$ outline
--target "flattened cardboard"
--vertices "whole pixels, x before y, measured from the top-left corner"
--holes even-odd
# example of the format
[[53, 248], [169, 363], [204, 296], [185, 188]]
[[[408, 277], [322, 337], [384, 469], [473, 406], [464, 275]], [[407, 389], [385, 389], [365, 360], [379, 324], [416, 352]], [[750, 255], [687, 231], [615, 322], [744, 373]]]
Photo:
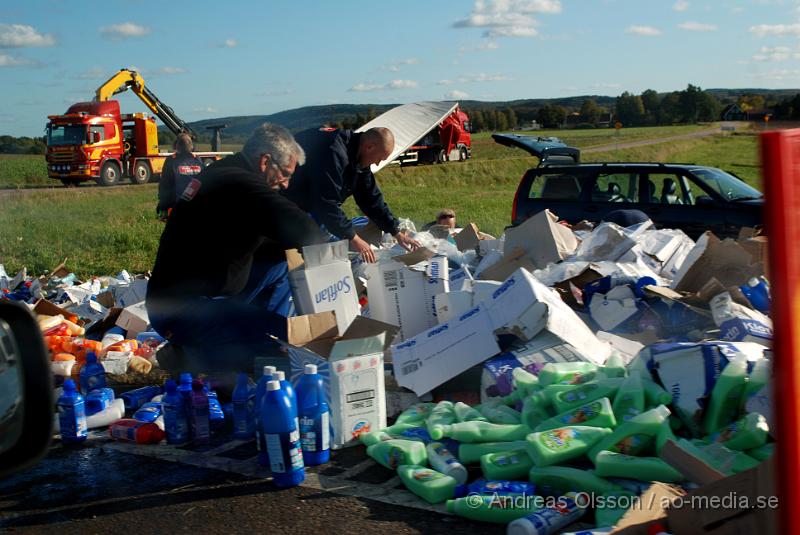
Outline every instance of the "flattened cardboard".
[[479, 230], [475, 223], [470, 222], [462, 231], [455, 235], [454, 239], [459, 251], [464, 252], [469, 250], [473, 250], [478, 246], [481, 239]]
[[96, 301], [100, 304], [106, 308], [113, 308], [115, 304], [113, 295], [111, 291], [104, 291], [96, 296]]
[[539, 269], [545, 268], [549, 263], [561, 261], [577, 249], [579, 242], [572, 230], [558, 223], [558, 217], [548, 210], [543, 210], [516, 227], [508, 229], [505, 234], [505, 251], [510, 251], [513, 255], [516, 248], [523, 249], [525, 257], [531, 261]]
[[478, 279], [502, 282], [519, 269], [523, 268], [529, 271], [533, 271], [537, 268], [532, 261], [527, 257], [523, 248], [517, 248], [509, 254], [504, 256], [500, 261], [480, 272]]
[[726, 287], [740, 284], [752, 277], [757, 277], [764, 274], [764, 265], [753, 261], [751, 254], [738, 243], [730, 239], [720, 241], [712, 232], [706, 232], [697, 242], [679, 271], [671, 286], [675, 291], [697, 292], [713, 277]]
[[640, 497], [638, 502], [639, 506], [631, 507], [622, 517], [611, 532], [611, 535], [648, 535], [647, 526], [657, 523], [666, 523], [669, 505], [676, 499], [686, 494], [683, 490], [677, 487], [658, 482], [654, 482]]
[[435, 253], [426, 247], [421, 247], [416, 250], [403, 255], [392, 257], [393, 260], [404, 264], [409, 267], [429, 260], [435, 256]]
[[659, 455], [661, 459], [677, 470], [690, 481], [700, 485], [704, 485], [727, 478], [725, 474], [710, 466], [701, 459], [694, 456], [682, 448], [674, 440], [667, 440]]

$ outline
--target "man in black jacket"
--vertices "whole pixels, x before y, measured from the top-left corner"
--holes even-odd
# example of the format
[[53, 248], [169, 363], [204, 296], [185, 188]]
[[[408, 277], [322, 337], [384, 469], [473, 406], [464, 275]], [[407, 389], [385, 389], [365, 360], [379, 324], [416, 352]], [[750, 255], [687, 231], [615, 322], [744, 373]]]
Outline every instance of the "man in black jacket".
[[286, 339], [286, 318], [291, 304], [284, 250], [326, 241], [326, 237], [306, 213], [282, 195], [296, 166], [304, 162], [304, 152], [287, 130], [279, 126], [264, 124], [256, 130], [240, 152], [214, 163], [189, 182], [172, 211], [162, 235], [146, 298], [146, 306], [152, 326], [162, 335], [184, 350], [190, 369], [203, 370], [251, 370], [253, 357], [263, 351], [269, 334]]
[[351, 195], [363, 213], [383, 231], [392, 234], [400, 245], [408, 249], [419, 247], [419, 243], [399, 230], [399, 223], [384, 200], [370, 167], [388, 158], [394, 147], [394, 136], [388, 128], [377, 127], [362, 133], [327, 128], [306, 130], [295, 137], [306, 153], [306, 163], [298, 168], [287, 191], [287, 196], [310, 214], [323, 228], [336, 237], [349, 240], [352, 249], [361, 254], [366, 262], [375, 262], [375, 256], [369, 244], [355, 233], [352, 224], [340, 207]]

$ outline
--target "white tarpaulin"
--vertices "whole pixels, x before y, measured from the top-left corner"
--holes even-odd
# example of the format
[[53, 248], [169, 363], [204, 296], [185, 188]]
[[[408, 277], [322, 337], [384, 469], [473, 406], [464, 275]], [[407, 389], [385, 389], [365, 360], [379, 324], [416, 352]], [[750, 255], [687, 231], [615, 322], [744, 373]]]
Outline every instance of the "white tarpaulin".
[[392, 109], [370, 121], [355, 132], [363, 132], [374, 127], [385, 127], [391, 130], [395, 138], [395, 147], [389, 158], [376, 165], [372, 165], [371, 169], [374, 174], [396, 158], [438, 125], [457, 108], [458, 103], [448, 102], [420, 102], [402, 105]]

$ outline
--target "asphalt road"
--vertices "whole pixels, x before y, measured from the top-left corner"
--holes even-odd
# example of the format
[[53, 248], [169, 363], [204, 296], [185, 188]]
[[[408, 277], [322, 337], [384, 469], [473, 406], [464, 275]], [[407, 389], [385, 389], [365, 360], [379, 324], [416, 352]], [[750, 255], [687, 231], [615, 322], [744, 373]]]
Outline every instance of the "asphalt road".
[[[255, 452], [251, 443], [228, 450], [229, 471], [190, 465], [183, 461], [211, 458], [207, 453], [185, 450], [186, 458], [176, 462], [121, 451], [118, 444], [101, 439], [83, 446], [66, 448], [56, 444], [42, 462], [28, 470], [0, 482], [0, 531], [15, 533], [101, 533], [120, 532], [142, 534], [175, 531], [201, 533], [233, 533], [265, 531], [280, 533], [389, 533], [406, 534], [447, 532], [455, 535], [473, 533], [505, 533], [505, 526], [474, 522], [435, 511], [386, 503], [386, 496], [396, 496], [425, 507], [429, 506], [398, 486], [394, 473], [366, 459], [361, 446], [342, 451], [334, 461], [307, 478], [311, 481], [319, 481], [323, 472], [346, 474], [345, 466], [361, 468], [328, 490], [304, 486], [280, 490], [265, 478], [243, 475], [234, 471], [236, 466], [257, 466], [249, 454]], [[127, 449], [152, 454], [154, 448], [172, 451], [168, 446], [131, 446]], [[370, 498], [368, 494], [381, 495], [383, 500]]]

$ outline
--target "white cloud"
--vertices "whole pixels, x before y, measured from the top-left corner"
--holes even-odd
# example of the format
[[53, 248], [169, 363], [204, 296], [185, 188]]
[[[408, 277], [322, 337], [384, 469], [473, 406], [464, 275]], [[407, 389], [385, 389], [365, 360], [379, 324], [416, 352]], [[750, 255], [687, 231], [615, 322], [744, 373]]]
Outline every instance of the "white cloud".
[[539, 21], [530, 15], [537, 14], [557, 14], [562, 12], [561, 0], [476, 0], [472, 12], [465, 18], [454, 21], [453, 28], [482, 28], [487, 29], [482, 36], [487, 38], [502, 37], [535, 37], [539, 32], [534, 28], [539, 25]]
[[50, 34], [42, 34], [31, 26], [19, 24], [0, 24], [0, 48], [42, 47], [51, 46], [55, 45], [55, 38]]
[[463, 91], [457, 90], [452, 90], [444, 95], [445, 100], [456, 100], [468, 98], [469, 94]]
[[350, 92], [365, 92], [391, 90], [410, 89], [418, 87], [418, 82], [411, 80], [396, 79], [384, 84], [366, 83], [358, 83], [347, 90]]
[[213, 107], [210, 106], [206, 107], [194, 108], [192, 111], [196, 113], [215, 113], [219, 110]]
[[786, 25], [782, 24], [774, 25], [764, 25], [766, 24], [752, 26], [749, 31], [755, 34], [759, 37], [770, 36], [800, 36], [800, 23]]
[[24, 58], [12, 56], [12, 55], [0, 53], [0, 68], [5, 67], [12, 67], [30, 65], [33, 63], [29, 60]]
[[689, 6], [689, 2], [685, 0], [677, 0], [673, 5], [672, 10], [680, 12], [685, 11], [687, 10]]
[[445, 79], [437, 81], [437, 85], [451, 85], [454, 83], [453, 80]]
[[221, 46], [225, 48], [233, 48], [237, 46], [239, 42], [235, 39], [231, 39], [229, 38], [224, 41]]
[[458, 81], [462, 83], [488, 82], [501, 81], [510, 81], [514, 79], [504, 75], [495, 74], [497, 75], [491, 75], [484, 73], [480, 73], [475, 75], [467, 75], [459, 77]]
[[401, 60], [395, 61], [381, 67], [381, 70], [384, 70], [392, 72], [397, 72], [403, 67], [409, 65], [414, 65], [419, 63], [419, 60], [416, 58], [408, 58]]
[[709, 31], [716, 31], [717, 27], [716, 25], [701, 23], [692, 21], [688, 21], [678, 25], [678, 27], [684, 30], [691, 31], [698, 31], [702, 32]]
[[160, 74], [167, 75], [171, 75], [180, 74], [188, 72], [186, 68], [178, 67], [166, 66], [161, 68], [157, 72]]
[[134, 37], [141, 37], [152, 32], [149, 28], [130, 22], [125, 22], [123, 23], [110, 25], [99, 28], [98, 31], [104, 36], [113, 40], [119, 40]]
[[639, 25], [633, 25], [626, 28], [625, 33], [634, 35], [645, 36], [656, 36], [661, 35], [661, 31], [651, 26]]
[[800, 79], [800, 70], [796, 69], [782, 69], [778, 70], [774, 70], [766, 73], [754, 73], [749, 76], [760, 79], [780, 82], [787, 81], [792, 81]]
[[767, 47], [763, 47], [752, 57], [753, 61], [762, 62], [778, 62], [788, 60], [793, 56], [790, 48], [785, 46]]

